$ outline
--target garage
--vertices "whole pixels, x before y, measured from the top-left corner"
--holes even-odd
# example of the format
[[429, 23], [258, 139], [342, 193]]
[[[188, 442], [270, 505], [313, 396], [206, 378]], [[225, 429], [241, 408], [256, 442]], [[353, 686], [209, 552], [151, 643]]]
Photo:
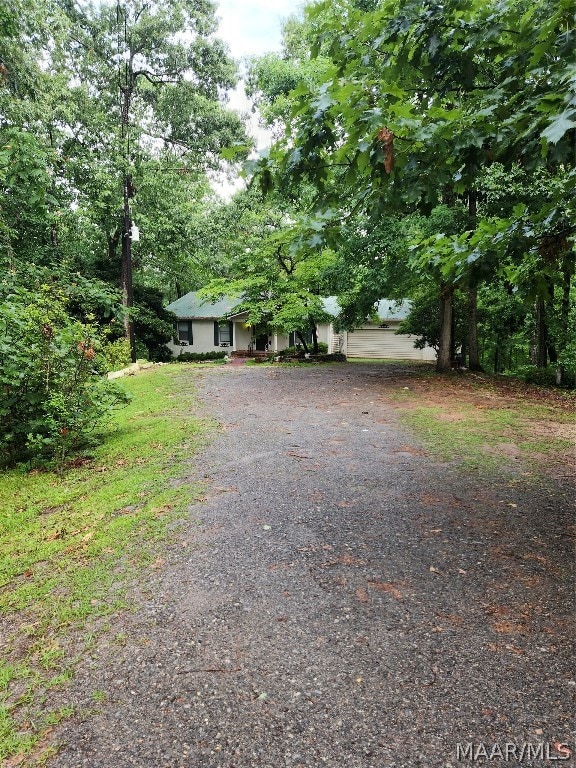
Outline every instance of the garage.
[[394, 328], [364, 327], [347, 333], [347, 357], [352, 358], [381, 358], [415, 360], [429, 360], [434, 359], [434, 351], [429, 348], [423, 350], [414, 348], [414, 336], [402, 334], [396, 336]]

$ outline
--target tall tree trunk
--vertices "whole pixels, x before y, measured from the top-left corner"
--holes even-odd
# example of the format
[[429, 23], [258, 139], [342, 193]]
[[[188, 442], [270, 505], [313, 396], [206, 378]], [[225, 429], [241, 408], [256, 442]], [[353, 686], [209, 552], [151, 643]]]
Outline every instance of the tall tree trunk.
[[[131, 234], [132, 224], [130, 206], [130, 199], [135, 195], [129, 170], [131, 158], [130, 153], [130, 137], [129, 132], [131, 103], [136, 81], [133, 66], [133, 51], [128, 47], [129, 56], [125, 63], [123, 78], [119, 83], [121, 103], [121, 137], [124, 145], [126, 168], [124, 175], [123, 204], [123, 222], [121, 268], [121, 285], [123, 305], [125, 309], [124, 325], [126, 337], [129, 343], [132, 362], [136, 362], [136, 352], [134, 326], [131, 311], [133, 304], [133, 289], [132, 278], [133, 274]], [[127, 18], [124, 12], [124, 43], [128, 45], [127, 32]], [[117, 7], [117, 22], [120, 26], [120, 5]]]
[[122, 300], [125, 311], [124, 321], [125, 335], [129, 342], [132, 363], [136, 362], [136, 352], [134, 326], [131, 311], [133, 304], [132, 263], [131, 234], [131, 219], [129, 202], [131, 186], [129, 175], [125, 176], [124, 193], [124, 209], [122, 243], [121, 274], [121, 280]]
[[309, 351], [304, 335], [301, 331], [296, 331], [296, 335], [297, 337], [300, 341], [303, 347], [305, 353], [308, 353]]
[[[470, 275], [470, 286], [468, 292], [468, 337], [469, 359], [469, 369], [479, 371], [483, 370], [480, 361], [478, 339], [477, 298], [477, 287], [474, 277], [474, 273]], [[468, 190], [468, 211], [470, 218], [472, 227], [476, 228], [477, 210], [477, 201], [478, 195], [476, 190]]]
[[439, 344], [438, 357], [436, 367], [436, 372], [447, 372], [451, 370], [452, 348], [452, 322], [454, 285], [449, 283], [442, 283], [440, 291], [440, 323], [441, 321]]
[[547, 366], [547, 338], [546, 315], [546, 306], [544, 298], [539, 298], [536, 303], [535, 312], [535, 327], [534, 356], [533, 361], [536, 366], [542, 368]]
[[[564, 263], [562, 273], [563, 277], [562, 286], [562, 294], [560, 316], [559, 340], [560, 354], [563, 352], [568, 340], [568, 330], [570, 303], [571, 273], [570, 268], [570, 264], [567, 259]], [[563, 365], [559, 364], [556, 370], [556, 382], [559, 387], [564, 383], [565, 370]]]
[[318, 343], [317, 326], [315, 322], [314, 318], [310, 317], [310, 320], [312, 332], [313, 354], [318, 355]]
[[477, 286], [469, 288], [468, 299], [468, 339], [469, 369], [477, 371], [483, 371], [480, 361], [478, 338], [477, 300]]
[[460, 366], [465, 368], [467, 365], [468, 343], [467, 338], [463, 338], [460, 347], [460, 356], [459, 354], [460, 362]]
[[570, 264], [566, 260], [562, 272], [563, 277], [562, 286], [562, 293], [560, 319], [560, 335], [563, 344], [567, 343], [570, 302], [571, 278]]
[[548, 325], [546, 321], [546, 318], [553, 316], [554, 310], [554, 303], [555, 285], [549, 277], [548, 282], [549, 297], [545, 304], [546, 310], [545, 319], [545, 340], [547, 356], [547, 361], [553, 364], [556, 364], [558, 357], [556, 346], [550, 336], [548, 329]]

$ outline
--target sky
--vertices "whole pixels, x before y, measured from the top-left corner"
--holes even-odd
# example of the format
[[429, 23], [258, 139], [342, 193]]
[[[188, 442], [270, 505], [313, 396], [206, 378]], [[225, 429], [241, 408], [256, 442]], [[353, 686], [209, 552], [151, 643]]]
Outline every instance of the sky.
[[228, 43], [233, 57], [238, 58], [251, 55], [260, 55], [268, 51], [279, 51], [281, 42], [281, 23], [282, 19], [296, 12], [301, 4], [298, 0], [218, 0], [218, 8], [217, 15], [221, 18], [219, 36]]
[[[221, 19], [218, 36], [228, 44], [232, 57], [239, 60], [245, 57], [281, 50], [281, 30], [282, 20], [298, 11], [302, 4], [300, 0], [218, 0], [218, 9], [216, 15]], [[261, 149], [270, 143], [270, 134], [258, 124], [258, 118], [250, 112], [250, 102], [246, 97], [242, 82], [239, 87], [229, 95], [229, 106], [249, 116], [248, 129], [256, 141], [257, 148]], [[239, 180], [233, 183], [221, 181], [217, 184], [218, 190], [224, 197], [228, 197], [244, 184]]]

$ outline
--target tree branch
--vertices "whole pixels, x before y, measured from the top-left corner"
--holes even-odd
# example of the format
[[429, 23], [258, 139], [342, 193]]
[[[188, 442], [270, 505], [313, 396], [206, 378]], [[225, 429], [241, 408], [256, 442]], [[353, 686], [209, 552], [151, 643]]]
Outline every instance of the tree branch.
[[168, 83], [177, 83], [182, 76], [182, 72], [174, 72], [164, 73], [160, 75], [156, 75], [146, 70], [134, 70], [132, 74], [135, 81], [140, 76], [142, 76], [152, 84], [157, 85]]
[[281, 254], [282, 247], [281, 245], [277, 247], [276, 255], [278, 262], [283, 270], [289, 275], [293, 274], [294, 268], [294, 263], [290, 256], [287, 261]]

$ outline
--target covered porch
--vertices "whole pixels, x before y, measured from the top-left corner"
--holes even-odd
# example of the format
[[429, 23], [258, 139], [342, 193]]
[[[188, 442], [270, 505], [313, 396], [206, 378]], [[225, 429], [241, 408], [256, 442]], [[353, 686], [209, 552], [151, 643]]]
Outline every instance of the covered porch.
[[240, 313], [229, 317], [234, 326], [234, 344], [231, 354], [235, 357], [264, 357], [284, 349], [290, 344], [288, 334], [283, 334], [272, 331], [264, 325], [258, 325], [254, 326], [247, 323], [247, 313]]

